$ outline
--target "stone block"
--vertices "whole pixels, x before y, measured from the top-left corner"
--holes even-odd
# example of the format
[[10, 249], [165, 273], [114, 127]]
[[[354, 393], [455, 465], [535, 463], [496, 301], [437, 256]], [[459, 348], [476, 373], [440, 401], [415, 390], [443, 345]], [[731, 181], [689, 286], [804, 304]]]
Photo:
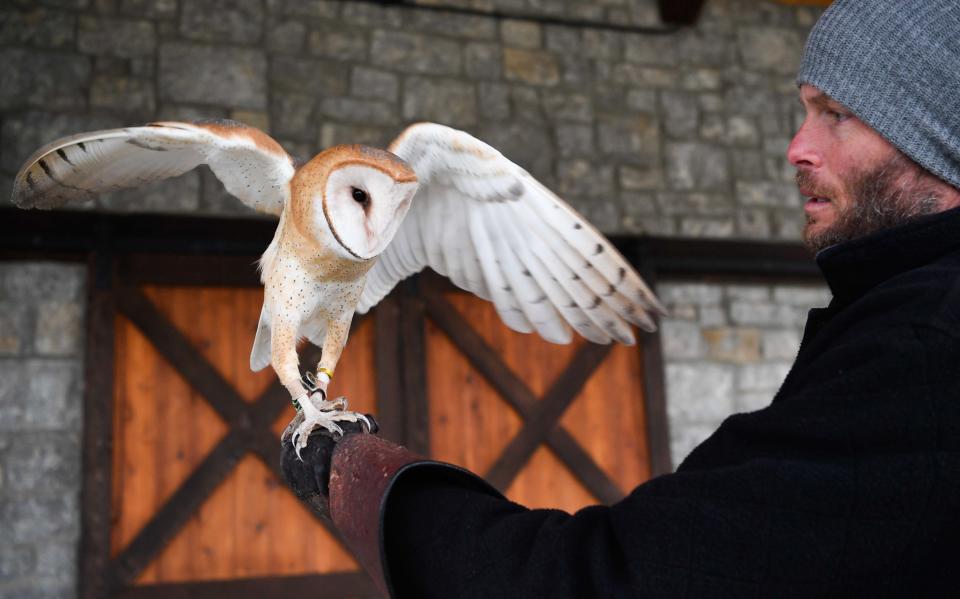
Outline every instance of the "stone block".
[[120, 190], [102, 195], [97, 201], [98, 206], [107, 210], [119, 212], [142, 212], [165, 213], [195, 212], [199, 206], [199, 174], [194, 170], [179, 176], [134, 188]]
[[11, 580], [33, 573], [35, 570], [35, 563], [36, 561], [33, 547], [29, 545], [16, 545], [5, 543], [0, 545], [0, 586], [5, 582]]
[[510, 100], [513, 117], [520, 122], [530, 124], [543, 125], [546, 120], [542, 107], [540, 90], [524, 85], [515, 85], [510, 86]]
[[265, 132], [269, 133], [271, 129], [270, 118], [268, 113], [264, 111], [241, 109], [235, 109], [230, 112], [229, 118], [231, 119], [259, 129]]
[[30, 302], [20, 301], [0, 301], [0, 356], [9, 356], [24, 355], [29, 352], [31, 334], [36, 316], [33, 307]]
[[658, 214], [658, 210], [654, 196], [650, 193], [632, 192], [621, 192], [620, 197], [623, 211], [626, 216], [634, 217], [640, 219]]
[[758, 180], [766, 177], [765, 165], [764, 163], [765, 159], [762, 153], [752, 150], [732, 150], [730, 154], [734, 178], [740, 180]]
[[737, 35], [738, 48], [744, 65], [749, 69], [767, 71], [786, 76], [791, 76], [797, 72], [802, 54], [804, 39], [798, 30], [761, 25], [761, 26], [740, 28]]
[[76, 543], [71, 540], [58, 539], [51, 542], [44, 542], [37, 545], [35, 551], [36, 567], [36, 574], [46, 583], [52, 583], [69, 584], [76, 580], [78, 559]]
[[81, 16], [78, 22], [77, 49], [86, 54], [114, 56], [124, 58], [130, 58], [153, 55], [157, 46], [157, 37], [154, 25], [150, 20], [134, 20], [122, 18]]
[[648, 113], [655, 113], [657, 109], [657, 93], [651, 90], [644, 90], [632, 89], [627, 92], [626, 99], [626, 106], [629, 110]]
[[504, 45], [515, 48], [532, 49], [541, 47], [543, 34], [541, 25], [535, 21], [511, 19], [510, 18], [501, 20], [500, 27], [500, 37]]
[[593, 28], [584, 28], [582, 32], [581, 42], [582, 54], [589, 59], [615, 61], [620, 60], [623, 55], [623, 43], [622, 41], [624, 37], [621, 33]]
[[393, 129], [389, 129], [360, 125], [355, 125], [344, 123], [324, 123], [321, 129], [320, 138], [320, 147], [327, 148], [339, 144], [363, 144], [383, 148], [387, 147], [396, 133]]
[[661, 344], [664, 358], [668, 360], [691, 359], [703, 358], [706, 354], [706, 347], [705, 338], [698, 323], [692, 322], [664, 319], [661, 323]]
[[587, 124], [573, 123], [559, 123], [554, 128], [554, 133], [558, 154], [562, 157], [590, 157], [595, 151], [593, 127]]
[[47, 49], [70, 49], [75, 40], [76, 17], [71, 13], [41, 8], [22, 6], [18, 7], [8, 6], [0, 10], [0, 44], [15, 46], [30, 46]]
[[392, 103], [397, 99], [399, 87], [399, 80], [396, 75], [388, 72], [363, 66], [357, 66], [352, 69], [350, 88], [351, 95], [363, 98], [371, 98]]
[[658, 236], [669, 236], [677, 234], [677, 226], [676, 221], [673, 217], [665, 216], [638, 216], [625, 212], [622, 222], [623, 230], [629, 233], [644, 234]]
[[471, 79], [478, 79], [499, 80], [502, 76], [502, 68], [503, 60], [500, 46], [494, 43], [478, 42], [469, 42], [465, 48], [465, 60], [464, 65], [467, 76]]
[[720, 285], [693, 283], [661, 283], [658, 287], [658, 293], [661, 300], [668, 304], [682, 304], [715, 305], [720, 303], [723, 297], [723, 289]]
[[78, 356], [82, 350], [84, 337], [83, 332], [84, 306], [81, 302], [46, 300], [40, 302], [36, 307], [37, 311], [36, 326], [34, 340], [34, 349], [38, 355], [55, 356]]
[[16, 48], [0, 48], [0, 64], [4, 65], [3, 85], [0, 85], [0, 110], [9, 111], [32, 107], [54, 110], [83, 110], [86, 106], [86, 92], [91, 74], [91, 62], [87, 57], [64, 53], [33, 52]]
[[662, 169], [656, 166], [634, 166], [624, 165], [619, 168], [619, 180], [621, 188], [625, 190], [657, 190], [664, 188], [664, 178]]
[[262, 0], [208, 0], [204, 2], [183, 2], [180, 14], [179, 32], [183, 38], [199, 41], [212, 42], [224, 42], [244, 44], [254, 44], [260, 41], [263, 31], [263, 23], [264, 17]]
[[362, 100], [357, 98], [343, 97], [323, 99], [320, 104], [320, 112], [330, 118], [347, 122], [372, 125], [392, 125], [399, 122], [399, 117], [397, 113], [395, 104], [376, 100]]
[[162, 100], [173, 102], [209, 104], [220, 104], [224, 106], [263, 110], [267, 108], [267, 94], [266, 83], [267, 61], [262, 50], [227, 47], [208, 46], [194, 43], [167, 42], [161, 44], [159, 55], [159, 89]]
[[771, 228], [768, 213], [762, 209], [743, 209], [736, 212], [736, 231], [739, 236], [744, 238], [765, 239], [769, 239]]
[[729, 238], [733, 236], [735, 228], [734, 222], [732, 218], [707, 218], [685, 217], [680, 219], [680, 225], [679, 230], [681, 235], [691, 237], [716, 238]]
[[581, 93], [551, 93], [543, 95], [543, 108], [551, 119], [591, 123], [593, 119], [593, 108], [590, 95]]
[[[400, 10], [395, 7], [385, 6], [381, 4], [365, 2], [344, 2], [340, 18], [343, 22], [366, 27], [382, 27], [392, 29], [399, 29], [411, 25], [416, 13], [421, 11]], [[404, 14], [409, 16], [410, 23], [404, 23]]]
[[699, 320], [702, 327], [724, 327], [727, 323], [726, 311], [722, 306], [712, 305], [700, 306], [700, 313]]
[[707, 346], [707, 356], [714, 361], [744, 364], [758, 361], [760, 357], [760, 349], [761, 333], [759, 329], [741, 328], [720, 327], [704, 329], [702, 334]]
[[681, 92], [663, 91], [660, 98], [660, 106], [664, 129], [668, 137], [676, 139], [690, 138], [696, 135], [699, 122], [699, 110], [696, 94]]
[[75, 582], [66, 583], [30, 577], [12, 584], [0, 587], [0, 599], [73, 599], [76, 595]]
[[485, 119], [489, 119], [495, 121], [503, 121], [509, 118], [511, 114], [510, 99], [510, 87], [504, 84], [492, 82], [485, 82], [481, 81], [478, 85], [478, 108], [480, 116]]
[[575, 88], [579, 88], [590, 84], [593, 79], [593, 66], [589, 60], [580, 56], [559, 54], [557, 58], [561, 73], [561, 82], [565, 85]]
[[691, 29], [681, 33], [673, 42], [674, 46], [673, 52], [677, 54], [682, 64], [716, 67], [723, 67], [737, 62], [736, 57], [736, 48], [730, 43], [727, 35], [695, 29]]
[[679, 142], [666, 144], [666, 171], [668, 183], [672, 189], [685, 190], [728, 191], [730, 183], [729, 157], [724, 148], [696, 142]]
[[788, 285], [781, 285], [774, 288], [773, 295], [775, 302], [805, 308], [824, 307], [831, 301], [831, 293], [828, 287], [820, 285], [812, 286]]
[[739, 367], [738, 374], [738, 389], [745, 391], [770, 391], [774, 392], [779, 389], [791, 367], [791, 363], [783, 362], [746, 364]]
[[509, 48], [505, 48], [503, 52], [504, 68], [504, 75], [507, 80], [516, 81], [532, 85], [545, 86], [555, 86], [559, 81], [559, 66], [555, 57], [550, 52]]
[[637, 114], [630, 116], [610, 116], [604, 115], [597, 118], [598, 145], [602, 153], [616, 156], [624, 162], [648, 165], [656, 164], [659, 160], [660, 135], [658, 123], [651, 116], [643, 114]]
[[[482, 15], [473, 15], [453, 12], [426, 10], [405, 10], [397, 12], [403, 24], [402, 26], [414, 31], [446, 36], [450, 36], [462, 39], [487, 40], [494, 40], [497, 35], [497, 19]], [[384, 27], [382, 21], [378, 26]]]
[[806, 310], [799, 309], [794, 307], [765, 302], [744, 301], [739, 300], [731, 303], [730, 312], [732, 322], [739, 325], [785, 327], [791, 327], [802, 326], [806, 319]]
[[154, 89], [152, 82], [147, 80], [122, 77], [105, 77], [101, 76], [95, 78], [90, 89], [90, 105], [94, 108], [101, 108], [131, 115], [140, 116], [144, 120], [152, 118], [156, 108]]
[[660, 213], [687, 217], [692, 216], [722, 216], [731, 214], [732, 205], [730, 198], [722, 194], [687, 193], [663, 192], [656, 195]]
[[678, 87], [678, 71], [664, 68], [643, 66], [632, 63], [620, 63], [615, 65], [611, 71], [610, 76], [602, 79], [610, 79], [614, 83], [648, 89], [673, 89]]
[[177, 0], [121, 0], [120, 5], [120, 12], [126, 15], [150, 18], [167, 19], [175, 18], [177, 14]]
[[593, 163], [583, 159], [564, 159], [557, 161], [556, 169], [558, 181], [556, 191], [562, 196], [589, 196], [593, 197], [608, 196], [613, 193], [614, 188], [613, 179], [613, 166]]
[[[271, 66], [269, 78], [272, 93], [283, 93], [304, 94], [314, 96], [342, 96], [347, 94], [349, 87], [348, 83], [350, 70], [347, 66], [319, 59], [279, 56], [271, 59]], [[371, 100], [384, 100], [385, 98], [370, 97]]]
[[308, 38], [308, 50], [310, 54], [338, 61], [350, 60], [365, 63], [368, 59], [368, 33], [356, 29], [344, 27], [338, 24], [337, 26], [327, 26], [318, 31], [312, 31]]
[[773, 213], [773, 234], [776, 239], [793, 240], [797, 240], [801, 239], [806, 220], [803, 214], [798, 211], [785, 211], [781, 210]]
[[713, 364], [708, 362], [667, 363], [665, 368], [666, 374], [667, 408], [670, 422], [718, 422], [734, 411], [734, 370], [733, 366]]
[[76, 494], [71, 493], [54, 497], [28, 497], [16, 499], [7, 499], [0, 501], [0, 528], [8, 533], [7, 542], [20, 543], [45, 542], [51, 537], [62, 535], [76, 535], [79, 528], [79, 512]]
[[728, 299], [736, 301], [764, 302], [770, 300], [770, 288], [765, 285], [737, 284], [731, 284], [724, 287], [725, 294]]
[[23, 304], [31, 307], [44, 300], [79, 301], [84, 298], [86, 269], [83, 265], [53, 262], [29, 262], [12, 261], [8, 262], [0, 262], [0, 300]]
[[476, 124], [478, 112], [473, 84], [455, 79], [434, 79], [411, 77], [405, 84], [402, 105], [402, 112], [404, 120], [425, 120], [439, 122], [458, 127], [468, 127]]
[[294, 20], [285, 20], [277, 23], [273, 23], [266, 26], [265, 45], [270, 54], [298, 55], [303, 52], [307, 33], [307, 27], [303, 22]]
[[717, 69], [701, 68], [698, 68], [683, 72], [680, 82], [681, 88], [688, 91], [694, 91], [699, 92], [720, 90], [723, 86], [723, 79], [721, 73]]
[[[44, 429], [79, 430], [82, 413], [82, 395], [83, 381], [80, 361], [75, 359], [38, 359], [28, 361], [20, 366], [25, 376], [25, 391], [15, 399], [20, 404], [20, 427], [31, 430]], [[0, 416], [0, 422], [6, 420]]]
[[545, 48], [554, 52], [558, 55], [572, 54], [576, 55], [580, 55], [581, 37], [581, 33], [579, 29], [566, 26], [547, 24], [542, 27]]
[[433, 36], [394, 31], [377, 30], [373, 34], [371, 48], [371, 60], [373, 64], [408, 73], [447, 75], [459, 74], [462, 67], [461, 49], [458, 42]]
[[201, 119], [220, 118], [228, 118], [229, 112], [224, 108], [208, 106], [198, 106], [181, 104], [165, 103], [159, 106], [157, 120], [172, 120], [189, 121]]
[[624, 57], [626, 61], [647, 65], [666, 66], [672, 66], [677, 63], [678, 57], [674, 40], [667, 36], [630, 35], [624, 36], [623, 45]]
[[792, 205], [796, 192], [796, 186], [789, 183], [776, 183], [764, 181], [736, 181], [736, 195], [740, 203], [745, 206], [766, 206], [771, 207]]
[[792, 360], [796, 358], [801, 340], [801, 332], [797, 329], [782, 329], [780, 330], [773, 330], [763, 331], [761, 345], [763, 358], [769, 360]]
[[78, 435], [59, 432], [30, 432], [32, 433], [13, 435], [10, 446], [1, 456], [4, 478], [3, 487], [5, 496], [22, 498], [31, 497], [56, 497], [75, 492], [80, 487], [81, 477], [81, 449]]
[[267, 13], [285, 16], [314, 18], [333, 19], [338, 17], [343, 2], [339, 0], [266, 0]]

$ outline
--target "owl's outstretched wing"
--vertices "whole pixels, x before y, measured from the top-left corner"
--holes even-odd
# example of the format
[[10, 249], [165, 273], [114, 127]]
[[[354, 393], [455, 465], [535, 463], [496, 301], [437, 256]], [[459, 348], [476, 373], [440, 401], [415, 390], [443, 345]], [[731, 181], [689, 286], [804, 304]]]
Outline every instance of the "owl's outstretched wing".
[[153, 122], [145, 126], [89, 132], [63, 138], [43, 147], [27, 160], [16, 177], [13, 189], [13, 203], [24, 208], [53, 208], [75, 201], [88, 200], [106, 192], [138, 186], [182, 174], [202, 164], [207, 164], [229, 192], [255, 210], [275, 214], [281, 213], [295, 169], [293, 161], [277, 142], [261, 131], [234, 121]]
[[497, 311], [508, 327], [525, 333], [534, 330], [550, 342], [567, 343], [572, 339], [571, 328], [595, 343], [635, 342], [629, 322], [651, 331], [656, 327], [649, 313], [664, 309], [647, 285], [610, 242], [565, 202], [492, 147], [466, 133], [437, 124], [423, 123], [409, 127], [392, 143], [390, 150], [409, 163], [418, 176], [420, 187], [397, 234], [368, 275], [357, 311], [364, 312], [381, 300], [400, 281], [428, 266], [451, 279], [454, 284], [494, 303]]

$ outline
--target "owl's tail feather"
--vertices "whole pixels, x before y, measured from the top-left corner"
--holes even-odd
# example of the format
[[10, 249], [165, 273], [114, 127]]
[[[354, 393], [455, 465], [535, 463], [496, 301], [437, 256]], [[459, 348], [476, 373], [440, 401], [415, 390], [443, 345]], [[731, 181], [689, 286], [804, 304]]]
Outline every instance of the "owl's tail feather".
[[250, 360], [250, 366], [252, 371], [256, 372], [261, 370], [271, 363], [271, 337], [270, 328], [266, 313], [265, 306], [261, 312], [256, 334], [251, 353]]

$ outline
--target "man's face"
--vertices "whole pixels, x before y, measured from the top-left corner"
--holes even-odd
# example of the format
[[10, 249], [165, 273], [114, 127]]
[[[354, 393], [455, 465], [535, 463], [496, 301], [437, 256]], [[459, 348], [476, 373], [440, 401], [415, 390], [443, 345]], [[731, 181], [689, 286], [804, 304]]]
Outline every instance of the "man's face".
[[805, 243], [814, 251], [906, 222], [918, 216], [946, 209], [941, 199], [946, 185], [922, 169], [844, 107], [815, 87], [803, 85], [800, 90], [800, 99], [806, 110], [806, 118], [788, 148], [788, 159], [797, 169], [797, 182], [801, 192], [807, 199], [804, 209], [807, 220], [803, 235]]

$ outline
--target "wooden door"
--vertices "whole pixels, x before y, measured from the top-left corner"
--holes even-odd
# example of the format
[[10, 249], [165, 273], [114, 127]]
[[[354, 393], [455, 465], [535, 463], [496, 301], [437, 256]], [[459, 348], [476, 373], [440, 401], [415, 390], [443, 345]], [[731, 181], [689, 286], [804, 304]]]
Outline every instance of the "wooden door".
[[[88, 355], [83, 543], [81, 593], [85, 597], [195, 597], [304, 595], [314, 597], [373, 597], [373, 586], [338, 537], [301, 504], [278, 478], [279, 434], [295, 413], [271, 369], [252, 374], [247, 366], [262, 297], [251, 257], [127, 255], [100, 260], [94, 270]], [[533, 507], [555, 507], [571, 511], [595, 502], [612, 503], [651, 475], [644, 370], [653, 362], [638, 347], [602, 346], [581, 342], [561, 347], [507, 330], [487, 303], [455, 289], [434, 274], [405, 282], [370, 315], [357, 319], [330, 391], [350, 398], [352, 409], [377, 413], [385, 436], [433, 457], [463, 465], [484, 476], [513, 499]], [[303, 368], [314, 368], [319, 351], [308, 345], [300, 353]]]

